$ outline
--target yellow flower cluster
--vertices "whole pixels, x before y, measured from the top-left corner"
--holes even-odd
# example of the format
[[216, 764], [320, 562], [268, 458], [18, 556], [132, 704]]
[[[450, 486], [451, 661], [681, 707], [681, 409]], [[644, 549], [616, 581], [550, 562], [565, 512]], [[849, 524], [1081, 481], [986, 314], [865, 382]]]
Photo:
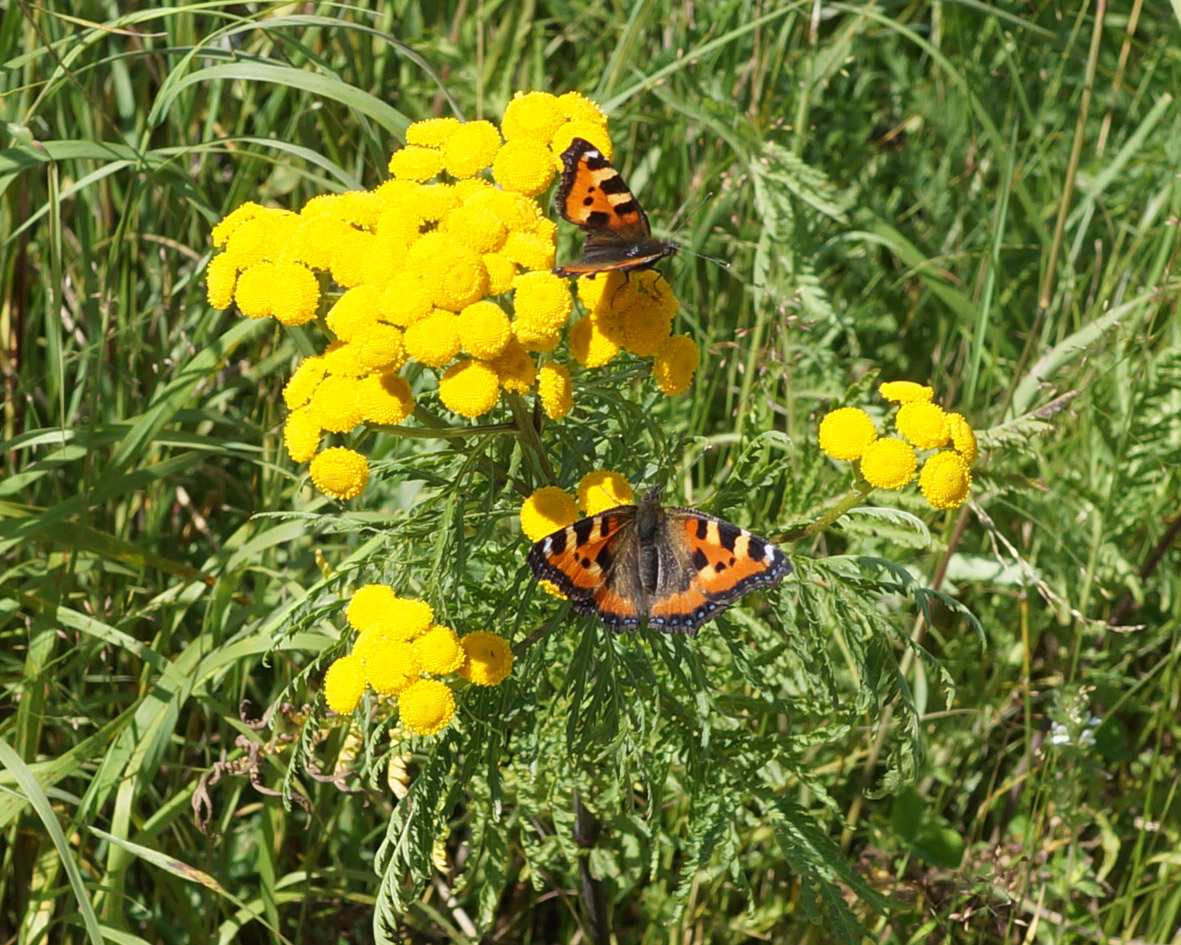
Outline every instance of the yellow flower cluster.
[[544, 486], [534, 491], [522, 505], [520, 516], [522, 531], [531, 540], [535, 542], [577, 521], [580, 507], [588, 517], [618, 506], [633, 503], [634, 492], [625, 478], [619, 473], [607, 470], [595, 470], [583, 476], [577, 487], [577, 499], [557, 486]]
[[360, 588], [353, 596], [346, 611], [346, 619], [358, 635], [349, 654], [334, 661], [324, 676], [324, 691], [327, 707], [341, 715], [354, 712], [367, 686], [384, 697], [396, 697], [401, 723], [413, 734], [424, 736], [436, 734], [450, 723], [455, 713], [455, 698], [450, 686], [435, 677], [455, 674], [478, 686], [496, 686], [511, 673], [513, 654], [506, 641], [494, 634], [480, 630], [459, 638], [451, 628], [435, 624], [432, 607], [423, 600], [399, 598], [390, 586], [373, 584]]
[[[523, 394], [535, 389], [547, 416], [561, 420], [574, 406], [569, 367], [554, 360], [539, 372], [534, 355], [556, 351], [573, 309], [569, 285], [550, 271], [554, 264], [556, 223], [544, 217], [536, 198], [550, 187], [561, 164], [558, 156], [575, 137], [587, 138], [610, 155], [606, 118], [598, 106], [575, 91], [559, 96], [533, 91], [515, 96], [505, 111], [501, 128], [487, 121], [427, 120], [409, 126], [405, 146], [389, 158], [390, 179], [371, 191], [313, 197], [298, 213], [246, 203], [218, 223], [211, 236], [218, 252], [206, 268], [208, 301], [220, 309], [235, 304], [249, 318], [273, 316], [287, 326], [305, 324], [320, 315], [334, 338], [322, 354], [303, 361], [283, 391], [290, 413], [283, 442], [293, 460], [305, 463], [318, 453], [324, 433], [344, 434], [363, 424], [393, 425], [402, 423], [416, 408], [409, 384], [399, 374], [409, 360], [438, 371], [438, 397], [444, 406], [463, 417], [476, 418], [494, 409], [502, 391]], [[338, 456], [312, 481], [329, 494], [343, 498], [358, 494], [355, 463], [343, 478]]]
[[860, 462], [861, 473], [870, 484], [878, 488], [895, 490], [903, 488], [913, 480], [918, 464], [917, 450], [939, 450], [926, 459], [919, 474], [919, 488], [926, 500], [937, 509], [954, 509], [965, 501], [971, 482], [971, 467], [978, 455], [976, 436], [966, 419], [958, 413], [948, 413], [933, 401], [933, 389], [911, 382], [884, 382], [878, 389], [884, 399], [899, 405], [893, 420], [895, 429], [902, 436], [878, 438], [877, 430], [870, 416], [859, 408], [845, 407], [832, 411], [822, 419], [819, 429], [819, 440], [822, 451], [836, 459]]

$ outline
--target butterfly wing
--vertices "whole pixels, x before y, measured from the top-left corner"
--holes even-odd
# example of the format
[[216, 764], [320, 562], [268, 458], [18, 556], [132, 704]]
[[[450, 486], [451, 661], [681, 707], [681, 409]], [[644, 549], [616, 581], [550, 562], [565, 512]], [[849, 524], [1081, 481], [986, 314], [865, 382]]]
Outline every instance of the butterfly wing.
[[606, 271], [626, 271], [648, 267], [679, 249], [679, 244], [652, 239], [649, 222], [641, 206], [619, 173], [599, 150], [585, 139], [575, 138], [562, 155], [563, 171], [556, 198], [557, 208], [562, 217], [588, 233], [581, 260], [553, 268], [554, 273], [562, 276], [593, 274]]
[[668, 631], [696, 633], [699, 628], [741, 597], [754, 589], [775, 587], [792, 569], [786, 555], [774, 545], [740, 527], [693, 509], [665, 509], [666, 521], [660, 545], [669, 552], [661, 555], [661, 565], [655, 590], [648, 602], [648, 623]]
[[622, 506], [584, 519], [557, 531], [534, 544], [529, 554], [529, 562], [536, 578], [553, 582], [569, 600], [574, 611], [581, 614], [597, 614], [610, 628], [621, 629], [638, 624], [641, 616], [634, 596], [629, 593], [628, 579], [630, 553], [629, 528], [636, 514], [633, 506]]

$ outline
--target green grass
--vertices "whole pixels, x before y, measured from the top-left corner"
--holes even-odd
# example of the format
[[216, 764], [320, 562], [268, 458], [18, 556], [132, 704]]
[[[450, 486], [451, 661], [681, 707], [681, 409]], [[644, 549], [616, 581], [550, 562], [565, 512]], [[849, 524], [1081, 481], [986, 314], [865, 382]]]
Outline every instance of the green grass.
[[[1181, 122], [1177, 16], [1171, 7], [929, 5], [460, 3], [246, 7], [242, 5], [10, 4], [0, 24], [2, 346], [0, 940], [33, 942], [571, 941], [605, 925], [617, 942], [1177, 942], [1181, 933], [1181, 812], [1177, 768], [1181, 590], [1181, 328], [1176, 317]], [[879, 492], [832, 527], [789, 545], [798, 570], [758, 611], [738, 607], [691, 639], [646, 633], [614, 638], [591, 621], [566, 619], [533, 588], [515, 518], [522, 490], [542, 482], [515, 436], [362, 439], [375, 471], [365, 496], [345, 506], [323, 499], [281, 449], [282, 383], [323, 336], [210, 309], [202, 282], [211, 225], [246, 199], [293, 209], [319, 193], [377, 186], [408, 122], [447, 112], [497, 121], [515, 89], [580, 90], [608, 107], [617, 160], [659, 231], [732, 263], [728, 270], [685, 255], [663, 265], [682, 305], [677, 325], [701, 344], [703, 368], [689, 394], [668, 401], [619, 364], [584, 379], [578, 422], [545, 428], [544, 451], [565, 487], [597, 463], [769, 535], [795, 534], [847, 494], [846, 467], [818, 455], [816, 423], [837, 404], [875, 404], [874, 378], [920, 380], [974, 425], [984, 445], [969, 506], [939, 514], [909, 492]], [[314, 703], [325, 665], [339, 651], [349, 590], [375, 579], [429, 598], [445, 623], [526, 639], [509, 684], [461, 700], [460, 725], [415, 747], [411, 800], [397, 803], [385, 780], [391, 741], [369, 716], [352, 780], [329, 780], [345, 737]]]

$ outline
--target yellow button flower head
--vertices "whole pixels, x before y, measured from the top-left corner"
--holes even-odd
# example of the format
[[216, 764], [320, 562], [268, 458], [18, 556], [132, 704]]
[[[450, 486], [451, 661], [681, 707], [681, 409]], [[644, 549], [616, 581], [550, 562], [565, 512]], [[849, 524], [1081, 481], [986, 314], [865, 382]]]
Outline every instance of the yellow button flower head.
[[394, 152], [388, 163], [388, 170], [396, 178], [421, 182], [429, 180], [439, 174], [443, 168], [443, 157], [439, 150], [421, 146], [409, 145]]
[[557, 97], [547, 92], [536, 91], [527, 93], [517, 92], [504, 111], [501, 128], [506, 139], [532, 139], [548, 145], [557, 129], [568, 120]]
[[321, 435], [321, 427], [314, 417], [309, 407], [302, 407], [289, 414], [284, 425], [284, 444], [290, 458], [297, 463], [307, 462], [314, 456], [319, 446]]
[[510, 232], [501, 251], [506, 258], [525, 269], [549, 271], [554, 265], [556, 251], [554, 241], [530, 232]]
[[573, 407], [573, 392], [571, 374], [565, 365], [551, 362], [544, 365], [538, 370], [538, 394], [545, 412], [550, 419], [557, 421], [563, 419]]
[[242, 314], [251, 319], [267, 318], [272, 312], [271, 300], [274, 283], [275, 264], [268, 262], [254, 262], [239, 274], [233, 298]]
[[361, 494], [367, 484], [369, 469], [365, 457], [356, 451], [342, 447], [333, 447], [318, 454], [311, 461], [309, 471], [313, 482], [322, 493], [341, 500], [349, 500]]
[[407, 327], [427, 317], [433, 309], [431, 293], [420, 274], [413, 272], [404, 272], [393, 277], [387, 284], [380, 297], [379, 304], [379, 315], [381, 319], [399, 327]]
[[434, 620], [434, 613], [429, 603], [420, 599], [397, 598], [388, 610], [385, 618], [387, 626], [394, 628], [397, 632], [406, 634], [408, 639], [426, 631]]
[[455, 700], [450, 688], [440, 680], [422, 679], [414, 683], [400, 694], [398, 704], [400, 721], [409, 731], [418, 736], [432, 736], [445, 728], [452, 720], [455, 710]]
[[540, 209], [536, 201], [522, 195], [504, 190], [489, 187], [475, 192], [465, 200], [465, 205], [481, 207], [495, 214], [509, 232], [534, 233], [542, 217]]
[[240, 270], [269, 258], [269, 252], [274, 249], [272, 218], [277, 211], [264, 209], [257, 215], [245, 221], [233, 231], [226, 243], [225, 254]]
[[864, 450], [860, 459], [860, 469], [866, 480], [876, 487], [891, 490], [901, 489], [913, 479], [917, 464], [917, 460], [914, 449], [904, 441], [892, 438], [882, 438], [874, 441]]
[[441, 367], [453, 359], [460, 351], [459, 317], [449, 312], [438, 310], [426, 318], [411, 325], [406, 331], [404, 340], [406, 350], [413, 359], [432, 367]]
[[509, 232], [499, 217], [490, 210], [467, 202], [448, 213], [443, 222], [441, 230], [458, 244], [478, 254], [484, 254], [501, 249]]
[[360, 406], [363, 422], [384, 425], [393, 425], [401, 423], [413, 412], [415, 404], [410, 387], [406, 380], [396, 374], [387, 372], [383, 374], [372, 374], [361, 380]]
[[511, 393], [524, 394], [532, 387], [536, 380], [536, 365], [525, 349], [521, 342], [514, 338], [509, 341], [502, 353], [490, 361], [489, 365], [496, 373], [500, 386]]
[[324, 364], [327, 374], [339, 377], [359, 378], [368, 372], [358, 359], [356, 347], [349, 343], [337, 341], [331, 343], [327, 346], [323, 355]]
[[488, 275], [480, 255], [454, 243], [441, 233], [425, 234], [411, 249], [407, 267], [420, 275], [436, 306], [455, 312], [487, 295]]
[[552, 153], [546, 144], [534, 139], [524, 138], [506, 142], [500, 149], [493, 163], [493, 177], [505, 190], [519, 193], [532, 197], [543, 193], [553, 181], [556, 171]]
[[653, 365], [653, 374], [661, 391], [668, 396], [674, 396], [684, 392], [691, 384], [697, 367], [699, 355], [698, 347], [695, 341], [687, 335], [674, 335], [661, 346]]
[[413, 123], [407, 128], [405, 138], [407, 144], [431, 147], [439, 147], [461, 127], [461, 122], [451, 117], [442, 117], [418, 121]]
[[975, 434], [965, 418], [960, 413], [951, 413], [946, 416], [947, 430], [954, 449], [960, 453], [969, 465], [973, 464], [978, 456], [978, 446]]
[[280, 323], [290, 326], [305, 324], [316, 317], [320, 293], [319, 283], [315, 275], [305, 266], [296, 262], [276, 263], [273, 270], [275, 281], [271, 295], [272, 312]]
[[294, 410], [306, 404], [325, 375], [326, 369], [324, 358], [320, 356], [313, 356], [303, 360], [297, 368], [288, 382], [283, 389], [283, 395], [285, 403], [290, 410]]
[[627, 479], [617, 472], [606, 470], [595, 470], [582, 477], [577, 488], [579, 504], [586, 512], [586, 516], [592, 516], [611, 508], [631, 504], [634, 498], [634, 492]]
[[946, 416], [942, 408], [933, 403], [914, 401], [902, 404], [895, 419], [895, 427], [918, 449], [928, 449], [945, 445], [949, 439], [946, 424]]
[[331, 307], [326, 318], [328, 327], [340, 341], [347, 341], [354, 337], [359, 330], [375, 323], [378, 317], [380, 293], [374, 285], [362, 285], [347, 290]]
[[408, 208], [424, 222], [439, 222], [462, 203], [454, 185], [438, 182], [434, 182], [419, 187], [401, 203], [403, 208]]
[[402, 692], [417, 681], [419, 674], [416, 654], [411, 643], [390, 641], [379, 646], [366, 647], [361, 658], [369, 685], [376, 691], [384, 695], [389, 695]]
[[301, 219], [299, 226], [292, 238], [292, 245], [291, 249], [293, 257], [315, 270], [326, 271], [331, 268], [332, 259], [338, 245], [356, 231], [347, 224], [335, 218], [324, 215], [316, 215]]
[[591, 121], [579, 120], [573, 120], [565, 123], [556, 131], [551, 142], [551, 147], [554, 154], [559, 155], [568, 148], [575, 138], [583, 138], [593, 145], [610, 161], [613, 156], [613, 149], [611, 140], [604, 126]]
[[376, 372], [395, 372], [401, 368], [408, 358], [402, 331], [390, 325], [381, 323], [375, 323], [362, 329], [351, 342], [356, 352], [358, 361], [368, 370]]
[[497, 686], [511, 673], [513, 662], [512, 650], [504, 639], [497, 635], [486, 631], [476, 631], [466, 634], [461, 640], [461, 644], [467, 656], [467, 660], [460, 672], [461, 676], [477, 686]]
[[576, 91], [569, 91], [558, 97], [558, 104], [564, 116], [569, 120], [584, 121], [606, 128], [607, 124], [607, 117], [598, 104]]
[[488, 275], [488, 284], [487, 295], [494, 296], [506, 294], [511, 290], [513, 283], [518, 272], [516, 264], [500, 253], [489, 253], [481, 255]]
[[566, 280], [548, 272], [530, 272], [518, 276], [514, 283], [514, 307], [517, 317], [513, 327], [515, 335], [527, 350], [553, 351], [572, 310], [573, 304]]
[[226, 309], [232, 303], [237, 276], [237, 267], [233, 260], [228, 254], [220, 253], [211, 259], [206, 269], [207, 295], [207, 300], [211, 307], [222, 310]]
[[342, 377], [329, 375], [322, 380], [309, 401], [310, 414], [323, 430], [336, 433], [343, 433], [351, 430], [361, 422], [360, 398], [362, 389], [360, 381], [356, 378]]
[[475, 177], [459, 180], [454, 184], [455, 193], [461, 202], [466, 202], [475, 194], [494, 190], [492, 183], [484, 178]]
[[821, 449], [828, 455], [836, 459], [850, 461], [859, 459], [865, 450], [878, 436], [872, 420], [866, 412], [858, 408], [844, 407], [832, 411], [823, 418], [819, 427], [819, 441]]
[[511, 338], [511, 329], [508, 317], [500, 307], [486, 300], [477, 302], [465, 308], [459, 315], [458, 329], [462, 349], [474, 357], [486, 360], [500, 355]]
[[339, 195], [339, 206], [338, 215], [342, 220], [356, 226], [366, 228], [373, 228], [383, 208], [383, 200], [371, 192], [359, 191], [350, 191]]
[[381, 625], [388, 611], [393, 607], [397, 597], [393, 587], [380, 584], [370, 584], [362, 587], [354, 592], [346, 609], [345, 616], [350, 626], [359, 631], [363, 631]]
[[960, 454], [951, 450], [943, 450], [930, 457], [925, 463], [920, 473], [919, 486], [924, 496], [933, 507], [940, 509], [951, 509], [959, 507], [966, 499], [971, 482], [971, 474], [968, 465]]
[[523, 503], [520, 514], [522, 530], [526, 536], [535, 542], [578, 520], [578, 506], [574, 498], [556, 486], [546, 486], [538, 489]]
[[444, 166], [448, 173], [457, 178], [471, 177], [490, 166], [500, 146], [500, 135], [494, 125], [487, 121], [474, 121], [464, 123], [442, 143], [442, 154]]
[[562, 600], [567, 600], [567, 595], [561, 591], [555, 583], [543, 579], [538, 581], [538, 587], [547, 594]]
[[377, 234], [369, 241], [366, 255], [362, 262], [362, 284], [376, 289], [383, 286], [396, 275], [404, 270], [409, 245], [400, 234], [390, 233]]
[[[569, 337], [569, 343], [571, 351], [578, 362], [585, 367], [592, 368], [602, 367], [611, 361], [618, 353], [620, 349], [619, 344], [605, 333], [600, 326], [591, 317], [587, 316], [578, 320], [572, 328]], [[696, 347], [694, 343], [694, 369], [696, 364]], [[688, 377], [691, 381], [692, 371]]]
[[211, 238], [215, 247], [220, 248], [224, 247], [232, 234], [243, 224], [263, 212], [265, 208], [254, 202], [246, 202], [234, 210], [215, 226], [212, 231]]
[[348, 714], [355, 710], [365, 689], [366, 682], [363, 667], [360, 660], [353, 654], [336, 659], [329, 667], [325, 675], [323, 687], [326, 704], [331, 711], [341, 715]]
[[499, 397], [497, 372], [489, 364], [475, 360], [464, 360], [450, 367], [439, 381], [439, 396], [444, 405], [449, 409], [465, 417], [474, 418], [486, 413], [495, 407]]
[[652, 357], [657, 355], [671, 336], [672, 318], [657, 307], [637, 305], [632, 307], [623, 320], [624, 339], [623, 344], [627, 350], [641, 357]]
[[455, 672], [463, 665], [466, 655], [456, 635], [450, 628], [443, 626], [436, 626], [429, 629], [414, 641], [414, 647], [421, 671], [435, 675], [444, 675]]
[[902, 404], [913, 402], [930, 402], [933, 398], [933, 389], [913, 382], [905, 381], [883, 382], [879, 387], [879, 393], [885, 399], [892, 402]]

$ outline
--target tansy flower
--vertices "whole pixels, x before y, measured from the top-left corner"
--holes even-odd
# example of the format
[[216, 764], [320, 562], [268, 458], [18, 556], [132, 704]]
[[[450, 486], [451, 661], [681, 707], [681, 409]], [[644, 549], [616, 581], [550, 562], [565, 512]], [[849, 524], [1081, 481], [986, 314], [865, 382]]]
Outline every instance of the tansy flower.
[[343, 433], [351, 430], [361, 422], [362, 414], [360, 402], [361, 382], [355, 378], [332, 376], [327, 376], [320, 383], [313, 394], [309, 404], [310, 415], [321, 428], [330, 432]]
[[457, 178], [472, 177], [491, 164], [500, 146], [500, 135], [494, 125], [487, 121], [473, 121], [464, 123], [442, 143], [442, 155], [444, 166], [448, 173]]
[[556, 131], [551, 141], [551, 148], [555, 155], [559, 155], [569, 148], [575, 138], [582, 138], [593, 145], [610, 161], [613, 155], [613, 149], [611, 140], [604, 126], [591, 121], [573, 120], [565, 123]]
[[553, 268], [555, 259], [555, 247], [552, 239], [546, 239], [533, 233], [521, 232], [510, 232], [501, 251], [504, 256], [524, 269], [548, 271]]
[[481, 207], [495, 214], [509, 232], [535, 232], [538, 224], [542, 218], [540, 209], [536, 201], [519, 194], [494, 188], [487, 188], [475, 192], [465, 200], [465, 205]]
[[361, 329], [376, 322], [379, 312], [380, 291], [373, 285], [362, 285], [347, 290], [332, 306], [328, 312], [326, 319], [327, 326], [340, 341], [348, 341]]
[[630, 309], [623, 320], [624, 338], [623, 345], [629, 351], [641, 357], [651, 357], [656, 356], [671, 336], [672, 317], [655, 307], [637, 305]]
[[550, 581], [542, 579], [538, 581], [538, 587], [546, 593], [561, 600], [567, 599], [567, 595], [561, 591], [557, 585]]
[[508, 141], [501, 147], [494, 161], [492, 170], [494, 179], [506, 190], [532, 197], [542, 193], [550, 186], [556, 172], [552, 153], [546, 145], [540, 141], [528, 138]]
[[410, 210], [424, 222], [439, 222], [462, 203], [454, 185], [438, 182], [432, 182], [418, 187], [402, 201], [402, 208]]
[[481, 360], [464, 360], [450, 367], [439, 381], [439, 399], [451, 410], [465, 417], [474, 418], [490, 411], [496, 404], [499, 398], [498, 376], [495, 369]]
[[341, 715], [349, 714], [355, 710], [365, 689], [366, 681], [361, 660], [350, 654], [334, 661], [329, 667], [324, 678], [323, 688], [326, 704], [330, 710]]
[[364, 284], [366, 270], [365, 261], [377, 238], [369, 233], [349, 228], [332, 248], [330, 259], [330, 271], [333, 279], [342, 286], [349, 287]]
[[913, 402], [930, 402], [933, 398], [933, 388], [906, 381], [895, 381], [893, 382], [883, 382], [879, 387], [879, 393], [885, 399], [892, 402], [902, 404]]
[[514, 309], [517, 315], [514, 325], [514, 334], [527, 350], [551, 350], [556, 346], [560, 333], [571, 313], [573, 304], [566, 281], [549, 272], [530, 272], [518, 276], [514, 283]]
[[[408, 264], [415, 266], [427, 288], [435, 305], [456, 313], [486, 295], [488, 286], [488, 275], [480, 255], [470, 250], [452, 243], [442, 234], [428, 234], [411, 248]], [[418, 249], [425, 244], [432, 251], [430, 255]], [[426, 240], [431, 236], [437, 236], [442, 243]]]
[[245, 269], [268, 258], [268, 252], [274, 249], [272, 220], [276, 211], [267, 209], [245, 221], [232, 232], [225, 245], [225, 255], [240, 269]]
[[399, 424], [413, 412], [415, 404], [410, 387], [406, 380], [392, 373], [370, 375], [362, 379], [359, 405], [363, 421], [374, 424], [387, 425]]
[[978, 456], [977, 440], [974, 432], [964, 417], [958, 413], [946, 414], [947, 431], [954, 449], [960, 453], [969, 465], [975, 462]]
[[925, 449], [943, 446], [948, 440], [944, 411], [937, 404], [912, 400], [902, 405], [895, 419], [895, 426], [916, 448]]
[[421, 276], [414, 272], [403, 272], [393, 277], [386, 285], [379, 298], [379, 314], [382, 319], [398, 327], [407, 327], [428, 316], [433, 308], [431, 293]]
[[368, 683], [376, 691], [384, 695], [388, 695], [403, 692], [418, 679], [419, 669], [415, 652], [410, 643], [391, 641], [383, 645], [366, 648], [361, 658]]
[[530, 93], [517, 92], [504, 111], [501, 128], [506, 140], [531, 139], [548, 144], [556, 130], [568, 120], [559, 99], [550, 93], [535, 91]]
[[407, 145], [419, 145], [429, 147], [439, 147], [461, 127], [461, 121], [451, 117], [441, 117], [418, 121], [411, 124], [406, 131], [405, 138]]
[[[594, 368], [605, 366], [619, 353], [619, 345], [605, 334], [591, 317], [587, 316], [578, 320], [571, 329], [569, 337], [569, 346], [576, 360], [585, 367]], [[668, 390], [662, 381], [659, 369], [654, 368], [658, 381], [665, 393], [679, 393], [679, 390]], [[696, 345], [693, 343], [693, 364], [694, 370], [696, 365]], [[692, 369], [685, 383], [686, 388], [692, 377]]]
[[460, 642], [468, 658], [460, 672], [461, 676], [478, 686], [497, 686], [512, 672], [513, 654], [507, 642], [495, 634], [484, 631], [475, 631], [465, 635]]
[[522, 506], [520, 516], [522, 530], [526, 536], [535, 542], [578, 520], [578, 506], [574, 498], [556, 486], [546, 486], [535, 490]]
[[370, 584], [362, 587], [354, 592], [346, 609], [345, 616], [347, 621], [354, 629], [361, 631], [377, 626], [382, 623], [385, 614], [392, 608], [397, 597], [392, 587], [380, 584]]
[[[692, 382], [698, 364], [698, 348], [696, 342], [687, 335], [676, 335], [668, 339], [659, 349], [653, 367], [653, 374], [661, 391], [668, 396], [675, 396], [685, 391]], [[601, 346], [611, 343], [604, 340], [597, 343]], [[596, 343], [592, 332], [591, 344]], [[586, 364], [591, 367], [589, 356]]]
[[456, 315], [442, 310], [438, 310], [426, 318], [412, 325], [406, 330], [404, 341], [406, 350], [415, 360], [432, 367], [440, 367], [451, 361], [460, 350], [459, 320]]
[[515, 263], [500, 253], [486, 253], [482, 257], [488, 276], [488, 295], [501, 295], [510, 291], [517, 273], [517, 267]]
[[322, 493], [341, 500], [352, 499], [360, 494], [366, 486], [369, 474], [368, 464], [364, 456], [353, 450], [342, 447], [333, 447], [318, 454], [311, 460], [309, 472], [313, 482]]
[[538, 370], [538, 395], [547, 416], [552, 420], [562, 420], [573, 407], [572, 382], [569, 370], [565, 365], [550, 362], [544, 365]]
[[239, 274], [234, 293], [234, 300], [242, 314], [251, 319], [260, 319], [269, 316], [272, 312], [271, 301], [275, 267], [271, 262], [254, 262]]
[[399, 716], [402, 723], [413, 735], [430, 736], [439, 732], [451, 722], [455, 711], [455, 700], [450, 688], [440, 680], [421, 679], [402, 692], [398, 701]]
[[410, 145], [397, 150], [392, 154], [388, 163], [388, 170], [396, 178], [417, 181], [426, 181], [438, 175], [443, 170], [443, 156], [437, 149]]
[[878, 436], [872, 420], [864, 410], [852, 407], [843, 407], [832, 411], [825, 416], [819, 426], [819, 441], [821, 449], [828, 455], [836, 459], [853, 461], [860, 458], [864, 451]]
[[490, 191], [495, 189], [490, 181], [477, 177], [459, 180], [454, 184], [454, 188], [456, 195], [461, 202], [466, 202], [473, 196], [478, 193]]
[[595, 470], [582, 477], [577, 488], [579, 506], [586, 510], [587, 516], [592, 516], [611, 508], [632, 503], [634, 496], [633, 489], [625, 478], [617, 472], [606, 470]]
[[339, 377], [358, 378], [368, 373], [357, 357], [357, 351], [354, 346], [346, 342], [337, 341], [329, 344], [326, 348], [323, 355], [325, 369], [327, 374]]
[[[350, 604], [350, 608], [346, 615], [351, 625], [363, 631], [355, 644], [354, 650], [363, 656], [368, 646], [383, 646], [389, 642], [408, 642], [428, 628], [433, 621], [433, 610], [427, 602], [417, 599], [402, 599], [393, 594], [391, 588], [388, 595], [373, 594], [365, 600], [366, 607], [354, 615], [354, 604]], [[361, 591], [382, 585], [371, 585]]]
[[904, 441], [892, 438], [884, 438], [873, 441], [863, 452], [860, 458], [860, 469], [866, 480], [876, 487], [891, 490], [901, 489], [913, 479], [917, 463], [914, 449]]
[[254, 202], [246, 202], [234, 210], [214, 227], [211, 234], [211, 238], [214, 246], [220, 248], [224, 246], [232, 234], [243, 224], [263, 212], [265, 208]]
[[455, 634], [450, 628], [443, 626], [436, 626], [429, 629], [414, 641], [414, 647], [421, 671], [435, 675], [444, 675], [457, 671], [464, 663], [466, 656]]
[[503, 246], [508, 233], [507, 227], [490, 209], [467, 203], [448, 213], [441, 229], [449, 237], [471, 251], [481, 254], [497, 251]]
[[301, 407], [288, 415], [284, 427], [284, 445], [291, 459], [298, 463], [308, 462], [317, 452], [321, 436], [321, 428], [308, 407]]
[[959, 453], [949, 450], [943, 450], [930, 457], [924, 464], [919, 476], [919, 487], [927, 501], [934, 507], [940, 509], [950, 509], [959, 507], [966, 499], [971, 482], [971, 476], [968, 464]]
[[568, 120], [583, 121], [598, 125], [605, 128], [607, 124], [607, 117], [598, 104], [576, 91], [570, 91], [558, 96], [557, 103], [563, 114]]
[[477, 302], [463, 309], [459, 316], [458, 327], [461, 349], [475, 357], [486, 360], [501, 354], [511, 338], [511, 329], [508, 317], [500, 307], [486, 300]]
[[384, 285], [399, 272], [403, 271], [408, 253], [408, 242], [399, 234], [384, 233], [376, 235], [368, 244], [366, 255], [362, 261], [362, 284], [376, 288]]
[[347, 222], [359, 227], [370, 228], [374, 225], [384, 206], [382, 199], [371, 192], [361, 191], [350, 191], [339, 195], [339, 217]]
[[294, 410], [306, 404], [327, 372], [323, 357], [313, 356], [303, 360], [297, 368], [283, 390], [284, 401], [289, 409]]
[[389, 324], [375, 323], [360, 330], [351, 342], [358, 360], [366, 369], [376, 372], [397, 372], [407, 360], [407, 349], [404, 343], [403, 332]]
[[223, 310], [229, 307], [233, 300], [237, 274], [237, 267], [232, 259], [224, 252], [213, 257], [206, 268], [205, 274], [207, 285], [207, 300], [211, 307]]
[[313, 269], [324, 271], [330, 269], [332, 257], [337, 245], [354, 231], [352, 227], [337, 219], [322, 215], [302, 218], [300, 223], [292, 237], [290, 249], [293, 257]]
[[511, 339], [501, 354], [488, 363], [496, 373], [500, 386], [511, 393], [524, 394], [532, 387], [536, 379], [536, 365], [519, 340]]

